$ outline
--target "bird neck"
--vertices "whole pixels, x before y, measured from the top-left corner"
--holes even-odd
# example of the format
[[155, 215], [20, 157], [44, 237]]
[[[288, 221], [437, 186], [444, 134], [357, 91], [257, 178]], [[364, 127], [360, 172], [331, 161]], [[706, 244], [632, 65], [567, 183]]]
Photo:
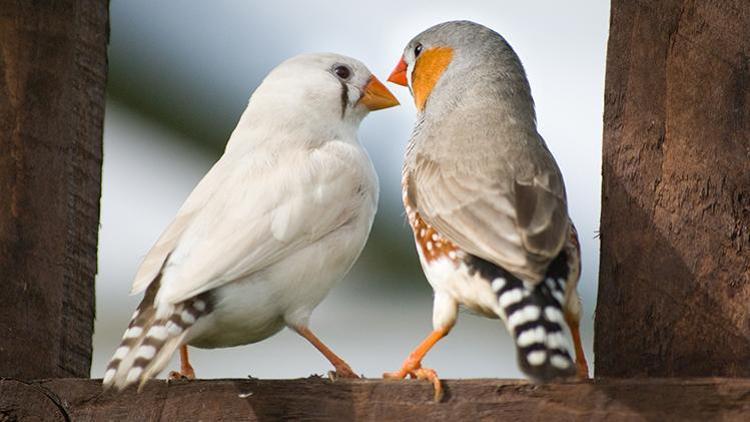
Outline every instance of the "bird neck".
[[435, 97], [431, 98], [422, 112], [418, 113], [417, 122], [412, 139], [416, 141], [421, 136], [417, 136], [420, 132], [432, 134], [444, 132], [446, 128], [456, 124], [465, 125], [464, 136], [482, 136], [483, 125], [490, 124], [497, 126], [511, 127], [529, 133], [537, 133], [536, 117], [533, 100], [528, 89], [528, 85], [514, 84], [503, 81], [484, 81], [472, 84], [465, 84], [458, 89], [444, 90], [439, 87], [434, 92]]
[[330, 115], [317, 116], [317, 112], [301, 110], [295, 113], [283, 108], [276, 110], [269, 108], [260, 109], [249, 106], [243, 113], [226, 146], [226, 151], [250, 151], [260, 148], [283, 149], [290, 148], [315, 149], [332, 140], [338, 140], [358, 145], [357, 134], [359, 123], [351, 119], [329, 119]]
[[536, 126], [536, 117], [530, 87], [523, 67], [514, 51], [502, 40], [503, 44], [499, 48], [496, 41], [470, 53], [458, 48], [454, 51], [454, 58], [435, 86], [422, 112], [427, 119], [440, 119], [449, 113], [460, 112], [471, 112], [492, 109], [504, 116], [534, 127]]
[[[511, 66], [507, 63], [490, 62], [472, 66], [461, 66], [461, 62], [457, 62], [457, 66], [449, 68], [435, 87], [423, 110], [417, 114], [417, 121], [406, 154], [405, 171], [415, 165], [417, 157], [425, 153], [429, 155], [440, 154], [447, 156], [461, 154], [461, 149], [467, 142], [480, 143], [494, 140], [487, 137], [495, 137], [499, 130], [508, 133], [531, 134], [537, 133], [534, 105], [529, 86], [522, 68], [517, 60]], [[514, 141], [505, 138], [504, 142]]]

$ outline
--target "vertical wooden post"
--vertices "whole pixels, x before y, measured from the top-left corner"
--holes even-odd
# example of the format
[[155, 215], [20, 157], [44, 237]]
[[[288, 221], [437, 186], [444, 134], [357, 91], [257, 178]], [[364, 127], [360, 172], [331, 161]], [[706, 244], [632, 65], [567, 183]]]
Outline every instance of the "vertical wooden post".
[[0, 0], [0, 377], [36, 378], [47, 377], [88, 377], [91, 363], [93, 320], [102, 151], [102, 133], [107, 65], [106, 50], [108, 39], [108, 2], [95, 0], [27, 1]]
[[602, 376], [750, 376], [750, 3], [746, 0], [664, 0], [660, 2], [613, 0], [606, 77], [603, 157], [603, 188], [600, 281], [595, 330], [596, 374]]

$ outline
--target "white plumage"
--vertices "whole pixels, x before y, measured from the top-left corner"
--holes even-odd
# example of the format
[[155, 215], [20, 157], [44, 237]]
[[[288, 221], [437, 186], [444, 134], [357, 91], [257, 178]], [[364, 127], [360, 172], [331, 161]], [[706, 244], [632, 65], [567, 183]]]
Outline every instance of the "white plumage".
[[335, 283], [345, 276], [364, 246], [374, 217], [378, 195], [377, 177], [368, 156], [356, 138], [359, 124], [369, 111], [398, 104], [360, 61], [334, 54], [314, 54], [294, 57], [274, 69], [256, 90], [228, 142], [225, 153], [194, 189], [170, 224], [144, 259], [133, 282], [132, 293], [147, 292], [108, 368], [104, 384], [121, 388], [159, 373], [176, 349], [185, 343], [207, 348], [236, 346], [263, 340], [289, 325], [317, 345], [307, 327], [309, 316]]

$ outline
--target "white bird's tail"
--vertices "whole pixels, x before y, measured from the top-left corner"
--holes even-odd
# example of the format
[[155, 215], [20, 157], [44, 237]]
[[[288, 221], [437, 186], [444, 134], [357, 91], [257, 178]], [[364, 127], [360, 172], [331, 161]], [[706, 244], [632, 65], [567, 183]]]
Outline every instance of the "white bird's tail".
[[190, 327], [201, 317], [210, 312], [210, 303], [204, 295], [189, 299], [174, 306], [166, 318], [158, 318], [153, 303], [160, 284], [158, 277], [149, 287], [142, 301], [133, 315], [121, 342], [107, 366], [103, 381], [104, 390], [111, 388], [119, 391], [138, 382], [140, 390], [144, 383], [157, 374], [165, 367], [176, 350], [181, 346]]

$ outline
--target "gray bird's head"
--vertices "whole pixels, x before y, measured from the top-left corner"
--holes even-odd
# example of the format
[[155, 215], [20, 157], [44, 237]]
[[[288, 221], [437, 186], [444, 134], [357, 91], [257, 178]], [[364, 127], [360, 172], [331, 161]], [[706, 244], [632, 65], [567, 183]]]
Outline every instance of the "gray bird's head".
[[490, 106], [500, 101], [511, 102], [515, 110], [534, 120], [533, 102], [524, 70], [517, 55], [502, 36], [485, 26], [469, 21], [451, 21], [436, 25], [424, 31], [408, 42], [401, 59], [388, 80], [394, 83], [410, 87], [418, 112], [442, 113], [468, 102], [476, 106]]

